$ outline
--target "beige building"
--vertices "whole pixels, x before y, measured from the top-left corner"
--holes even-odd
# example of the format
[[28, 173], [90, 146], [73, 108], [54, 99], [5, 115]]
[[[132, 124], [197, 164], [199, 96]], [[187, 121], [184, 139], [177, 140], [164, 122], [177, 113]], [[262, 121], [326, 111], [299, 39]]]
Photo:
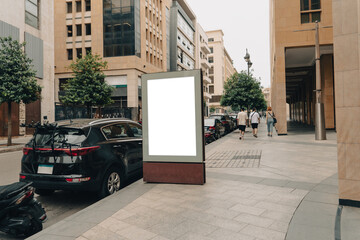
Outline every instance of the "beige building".
[[212, 99], [210, 101], [210, 107], [215, 108], [215, 112], [223, 113], [226, 109], [220, 105], [220, 100], [224, 90], [224, 84], [228, 78], [236, 72], [236, 70], [233, 65], [233, 61], [229, 55], [225, 47], [223, 38], [224, 34], [222, 30], [216, 30], [212, 31], [207, 31], [208, 40], [210, 51], [208, 58], [208, 60], [211, 66], [210, 70], [209, 75], [211, 82], [209, 86], [209, 90], [212, 95]]
[[[61, 92], [63, 85], [72, 75], [68, 68], [71, 62], [90, 51], [101, 56], [108, 64], [108, 68], [104, 71], [106, 75], [106, 82], [116, 88], [112, 96], [115, 102], [111, 107], [116, 111], [120, 109], [127, 109], [131, 112], [119, 112], [119, 116], [130, 117], [135, 120], [139, 119], [141, 115], [141, 83], [140, 78], [142, 74], [146, 73], [166, 71], [167, 67], [167, 33], [166, 24], [170, 7], [166, 5], [167, 1], [157, 0], [136, 0], [132, 1], [108, 0], [101, 1], [79, 0], [55, 0], [55, 35], [56, 93]], [[58, 94], [55, 101], [59, 101]]]
[[[104, 71], [107, 83], [116, 88], [112, 97], [115, 101], [114, 105], [107, 107], [119, 113], [114, 116], [124, 116], [136, 120], [141, 118], [141, 83], [140, 79], [142, 74], [156, 72], [189, 70], [194, 69], [196, 64], [196, 19], [195, 15], [184, 0], [106, 0], [102, 1], [86, 0], [55, 0], [55, 20], [56, 92], [62, 94], [63, 86], [72, 75], [68, 67], [72, 61], [90, 51], [101, 56], [108, 64], [108, 68]], [[59, 95], [57, 94], [55, 101], [59, 102]]]
[[262, 89], [262, 92], [264, 96], [266, 103], [268, 107], [271, 106], [271, 88], [266, 88]]
[[211, 95], [209, 91], [209, 87], [211, 83], [210, 75], [209, 73], [211, 66], [208, 60], [208, 56], [210, 53], [210, 49], [208, 45], [208, 38], [205, 32], [199, 23], [198, 25], [197, 23], [196, 36], [196, 41], [197, 39], [196, 48], [196, 69], [201, 69], [202, 71], [203, 81], [204, 97], [205, 105], [204, 114], [205, 116], [209, 116], [210, 111], [209, 104], [210, 106]]
[[167, 69], [170, 71], [177, 71], [190, 70], [195, 69], [196, 61], [196, 17], [195, 15], [185, 0], [175, 0], [169, 1], [170, 9], [170, 19], [169, 23], [167, 27], [170, 37], [169, 42], [168, 53], [170, 57], [169, 61], [169, 65]]
[[[36, 72], [36, 76], [38, 83], [42, 88], [41, 99], [33, 103], [25, 105], [21, 104], [19, 105], [14, 103], [12, 106], [13, 111], [12, 121], [13, 119], [13, 135], [24, 135], [26, 132], [31, 133], [32, 130], [19, 128], [19, 124], [24, 122], [28, 123], [41, 121], [45, 115], [49, 121], [54, 121], [54, 29], [54, 1], [25, 0], [21, 1], [16, 1], [0, 0], [0, 37], [6, 37], [11, 36], [12, 38], [21, 42], [26, 41], [25, 52], [29, 58], [33, 60], [32, 63]], [[7, 128], [5, 123], [7, 114], [7, 106], [2, 105], [0, 108], [0, 135], [7, 135]]]
[[271, 105], [278, 119], [277, 128], [278, 134], [287, 134], [287, 129], [286, 104], [289, 104], [289, 111], [290, 119], [310, 125], [314, 124], [315, 113], [314, 109], [315, 105], [315, 39], [315, 20], [319, 21], [320, 29], [319, 33], [320, 37], [321, 83], [322, 81], [322, 100], [325, 110], [325, 127], [328, 129], [335, 129], [335, 115], [333, 52], [332, 5], [332, 0], [299, 0], [295, 1], [279, 0], [270, 0], [270, 7], [271, 71]]
[[[359, 156], [360, 142], [360, 97], [358, 93], [360, 89], [359, 73], [360, 67], [359, 57], [360, 53], [359, 40], [360, 11], [356, 0], [343, 1], [339, 0], [325, 0], [295, 1], [278, 0], [271, 2], [271, 41], [272, 77], [272, 103], [278, 120], [280, 133], [286, 133], [287, 131], [284, 121], [285, 107], [285, 102], [290, 103], [290, 118], [310, 124], [314, 119], [313, 106], [314, 93], [309, 93], [315, 89], [314, 78], [314, 71], [308, 68], [313, 67], [314, 57], [314, 32], [307, 29], [314, 29], [314, 20], [320, 20], [320, 36], [322, 95], [322, 101], [325, 106], [325, 122], [326, 128], [337, 128], [339, 194], [339, 204], [360, 207], [360, 160]], [[314, 9], [307, 9], [310, 5]]]
[[360, 89], [360, 63], [359, 59], [360, 53], [359, 37], [360, 15], [359, 3], [355, 0], [344, 1], [336, 0], [332, 1], [333, 7], [334, 55], [335, 77], [336, 120], [337, 126], [338, 158], [339, 194], [340, 204], [360, 207], [360, 148]]

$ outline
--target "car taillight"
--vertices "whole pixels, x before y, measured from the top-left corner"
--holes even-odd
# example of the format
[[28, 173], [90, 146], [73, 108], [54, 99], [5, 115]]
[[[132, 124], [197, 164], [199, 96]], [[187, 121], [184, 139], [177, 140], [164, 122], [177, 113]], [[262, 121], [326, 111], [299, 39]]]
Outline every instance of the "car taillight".
[[26, 179], [26, 176], [22, 175], [20, 175], [19, 178], [22, 179]]
[[90, 180], [90, 177], [87, 177], [83, 178], [66, 178], [66, 181], [69, 183], [76, 183], [88, 181]]
[[[100, 146], [94, 146], [90, 147], [74, 148], [71, 149], [69, 148], [53, 148], [55, 149], [47, 148], [37, 148], [34, 150], [38, 151], [62, 151], [66, 153], [67, 155], [72, 156], [83, 156], [88, 154], [100, 148]], [[24, 155], [28, 155], [29, 151], [33, 150], [32, 148], [23, 148]]]
[[100, 148], [100, 146], [94, 146], [92, 147], [77, 148], [73, 149], [60, 149], [63, 150], [67, 155], [72, 156], [83, 156], [89, 154], [89, 153], [94, 151]]
[[23, 149], [23, 153], [24, 155], [28, 155], [29, 153], [32, 149], [33, 148], [25, 147]]
[[214, 126], [210, 126], [209, 129], [210, 130], [215, 130], [215, 127]]

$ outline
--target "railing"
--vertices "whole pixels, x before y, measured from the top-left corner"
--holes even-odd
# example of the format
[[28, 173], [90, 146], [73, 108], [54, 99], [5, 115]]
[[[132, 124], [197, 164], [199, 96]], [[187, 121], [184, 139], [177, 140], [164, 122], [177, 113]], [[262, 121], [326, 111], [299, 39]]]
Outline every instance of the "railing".
[[[55, 105], [55, 121], [72, 119], [83, 118], [88, 118], [87, 109], [86, 107], [82, 106], [65, 106], [61, 104], [57, 103]], [[101, 116], [99, 116], [99, 109], [95, 107], [91, 108], [91, 118], [125, 118], [132, 119], [132, 108], [107, 107], [101, 108]]]

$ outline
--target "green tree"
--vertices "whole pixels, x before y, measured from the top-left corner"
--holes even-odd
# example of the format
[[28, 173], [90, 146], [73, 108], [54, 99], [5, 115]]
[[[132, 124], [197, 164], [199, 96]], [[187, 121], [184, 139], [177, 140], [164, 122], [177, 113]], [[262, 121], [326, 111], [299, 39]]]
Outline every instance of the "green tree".
[[223, 106], [230, 106], [233, 110], [238, 111], [242, 108], [250, 109], [255, 107], [258, 110], [262, 110], [266, 109], [266, 102], [263, 94], [261, 88], [260, 82], [252, 76], [252, 74], [248, 75], [244, 70], [239, 73], [235, 73], [228, 79], [224, 85], [224, 93], [219, 103]]
[[0, 38], [0, 104], [7, 103], [8, 109], [7, 122], [8, 120], [8, 137], [7, 144], [9, 147], [12, 143], [11, 136], [12, 138], [12, 127], [11, 116], [12, 112], [11, 105], [12, 102], [18, 103], [22, 102], [26, 104], [33, 102], [40, 98], [41, 88], [37, 83], [36, 74], [31, 65], [32, 60], [26, 56], [23, 50], [25, 43], [20, 43], [10, 37], [6, 37], [4, 38]]
[[71, 63], [69, 67], [73, 72], [74, 77], [67, 82], [64, 87], [65, 95], [59, 98], [65, 105], [83, 105], [87, 107], [87, 112], [89, 119], [91, 116], [91, 106], [98, 106], [100, 107], [112, 103], [111, 95], [113, 91], [113, 87], [106, 84], [105, 79], [105, 75], [102, 70], [107, 68], [107, 62], [103, 61], [99, 55], [95, 55], [88, 53], [85, 57], [76, 59], [76, 61]]

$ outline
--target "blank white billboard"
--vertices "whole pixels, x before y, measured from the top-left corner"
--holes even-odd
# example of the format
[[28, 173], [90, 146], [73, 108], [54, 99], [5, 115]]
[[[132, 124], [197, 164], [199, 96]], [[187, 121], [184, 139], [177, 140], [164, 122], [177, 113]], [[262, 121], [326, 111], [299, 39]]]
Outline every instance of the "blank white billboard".
[[147, 81], [148, 127], [148, 152], [149, 156], [196, 156], [196, 128], [195, 79], [192, 75], [188, 77], [153, 79]]

